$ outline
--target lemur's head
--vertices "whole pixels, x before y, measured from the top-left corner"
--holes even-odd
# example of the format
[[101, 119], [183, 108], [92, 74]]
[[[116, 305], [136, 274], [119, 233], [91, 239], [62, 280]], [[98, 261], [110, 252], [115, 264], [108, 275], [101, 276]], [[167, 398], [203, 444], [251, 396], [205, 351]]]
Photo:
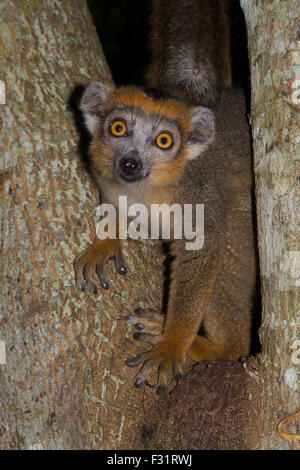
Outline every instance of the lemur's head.
[[179, 177], [187, 161], [195, 158], [206, 149], [213, 139], [214, 131], [214, 120], [212, 112], [208, 109], [203, 107], [192, 107], [172, 98], [164, 96], [158, 92], [132, 86], [116, 88], [96, 81], [86, 88], [80, 103], [80, 108], [84, 116], [86, 125], [92, 136], [91, 152], [94, 164], [99, 172], [113, 181], [118, 181], [125, 184], [146, 180], [155, 185], [172, 183]]

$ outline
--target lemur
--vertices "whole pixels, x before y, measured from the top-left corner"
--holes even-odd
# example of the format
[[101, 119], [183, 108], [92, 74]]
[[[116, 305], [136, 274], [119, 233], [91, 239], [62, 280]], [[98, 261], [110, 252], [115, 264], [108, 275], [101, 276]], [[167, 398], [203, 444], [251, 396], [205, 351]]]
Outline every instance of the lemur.
[[[249, 354], [251, 330], [251, 313], [256, 280], [256, 267], [251, 204], [251, 170], [249, 132], [246, 116], [243, 92], [230, 86], [230, 58], [229, 29], [227, 21], [227, 2], [199, 0], [156, 0], [154, 4], [152, 19], [152, 44], [151, 89], [134, 86], [117, 87], [96, 81], [87, 87], [81, 99], [80, 107], [92, 139], [90, 149], [93, 172], [102, 194], [103, 200], [117, 206], [119, 196], [128, 196], [128, 204], [142, 203], [149, 207], [153, 204], [204, 204], [204, 244], [202, 250], [185, 250], [185, 240], [170, 240], [170, 250], [173, 257], [167, 314], [138, 308], [125, 319], [139, 330], [134, 335], [135, 339], [152, 345], [152, 349], [126, 361], [129, 367], [141, 366], [134, 384], [143, 388], [151, 371], [156, 367], [158, 371], [157, 395], [166, 393], [170, 371], [176, 381], [183, 377], [183, 367], [187, 354], [195, 361], [219, 359], [232, 360]], [[74, 261], [78, 289], [98, 292], [98, 282], [104, 289], [110, 286], [103, 270], [110, 257], [115, 257], [117, 271], [123, 275], [127, 273], [122, 254], [122, 239], [98, 239]]]

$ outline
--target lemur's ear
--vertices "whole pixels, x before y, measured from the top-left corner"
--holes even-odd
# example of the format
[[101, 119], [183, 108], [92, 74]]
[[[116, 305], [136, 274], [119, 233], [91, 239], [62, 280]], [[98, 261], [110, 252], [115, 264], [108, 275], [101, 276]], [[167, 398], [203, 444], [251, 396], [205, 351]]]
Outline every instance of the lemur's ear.
[[195, 158], [201, 153], [206, 150], [213, 140], [215, 131], [215, 123], [213, 114], [208, 108], [202, 107], [195, 107], [192, 112], [191, 122], [191, 126], [187, 141], [187, 158], [190, 160]]
[[98, 123], [100, 118], [103, 105], [107, 99], [113, 88], [113, 86], [98, 82], [94, 82], [87, 87], [84, 92], [80, 102], [80, 109], [83, 114], [86, 126], [90, 133], [94, 135], [96, 128], [97, 123]]

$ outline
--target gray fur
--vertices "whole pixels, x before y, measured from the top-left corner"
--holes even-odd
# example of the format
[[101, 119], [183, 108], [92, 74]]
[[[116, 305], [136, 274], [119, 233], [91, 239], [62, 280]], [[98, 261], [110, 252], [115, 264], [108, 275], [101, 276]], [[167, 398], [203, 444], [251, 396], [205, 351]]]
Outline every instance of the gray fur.
[[224, 47], [225, 41], [223, 28], [219, 26], [222, 21], [221, 6], [222, 1], [216, 0], [167, 0], [154, 0], [154, 8], [151, 18], [151, 46], [152, 64], [150, 72], [150, 81], [153, 86], [169, 92], [178, 98], [186, 100], [191, 104], [211, 107], [218, 104], [224, 78]]
[[80, 102], [80, 109], [82, 112], [85, 120], [86, 126], [90, 133], [93, 135], [100, 116], [102, 107], [108, 96], [111, 88], [107, 85], [103, 83], [99, 82], [93, 82], [86, 88]]

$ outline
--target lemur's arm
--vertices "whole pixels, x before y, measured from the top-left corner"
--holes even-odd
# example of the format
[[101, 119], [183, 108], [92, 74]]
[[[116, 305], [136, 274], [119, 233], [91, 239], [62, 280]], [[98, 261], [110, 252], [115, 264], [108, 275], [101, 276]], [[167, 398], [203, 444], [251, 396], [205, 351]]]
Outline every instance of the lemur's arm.
[[[131, 358], [126, 361], [128, 366], [134, 367], [143, 363], [143, 366], [136, 379], [136, 384], [139, 388], [144, 385], [150, 372], [154, 367], [158, 367], [159, 375], [157, 393], [162, 394], [166, 392], [168, 369], [173, 369], [175, 379], [178, 380], [182, 374], [182, 366], [186, 360], [186, 355], [192, 347], [205, 312], [222, 262], [220, 254], [221, 233], [216, 233], [213, 224], [207, 218], [204, 245], [201, 250], [186, 251], [183, 240], [173, 242], [172, 252], [175, 256], [172, 266], [172, 278], [167, 315], [163, 324], [160, 316], [156, 313], [136, 311], [136, 315], [129, 316], [128, 321], [138, 326], [141, 332], [135, 333], [135, 339], [152, 344], [153, 348], [150, 352], [145, 352], [135, 358]], [[202, 342], [201, 355], [198, 360], [213, 359], [222, 354], [217, 345], [203, 338]]]

